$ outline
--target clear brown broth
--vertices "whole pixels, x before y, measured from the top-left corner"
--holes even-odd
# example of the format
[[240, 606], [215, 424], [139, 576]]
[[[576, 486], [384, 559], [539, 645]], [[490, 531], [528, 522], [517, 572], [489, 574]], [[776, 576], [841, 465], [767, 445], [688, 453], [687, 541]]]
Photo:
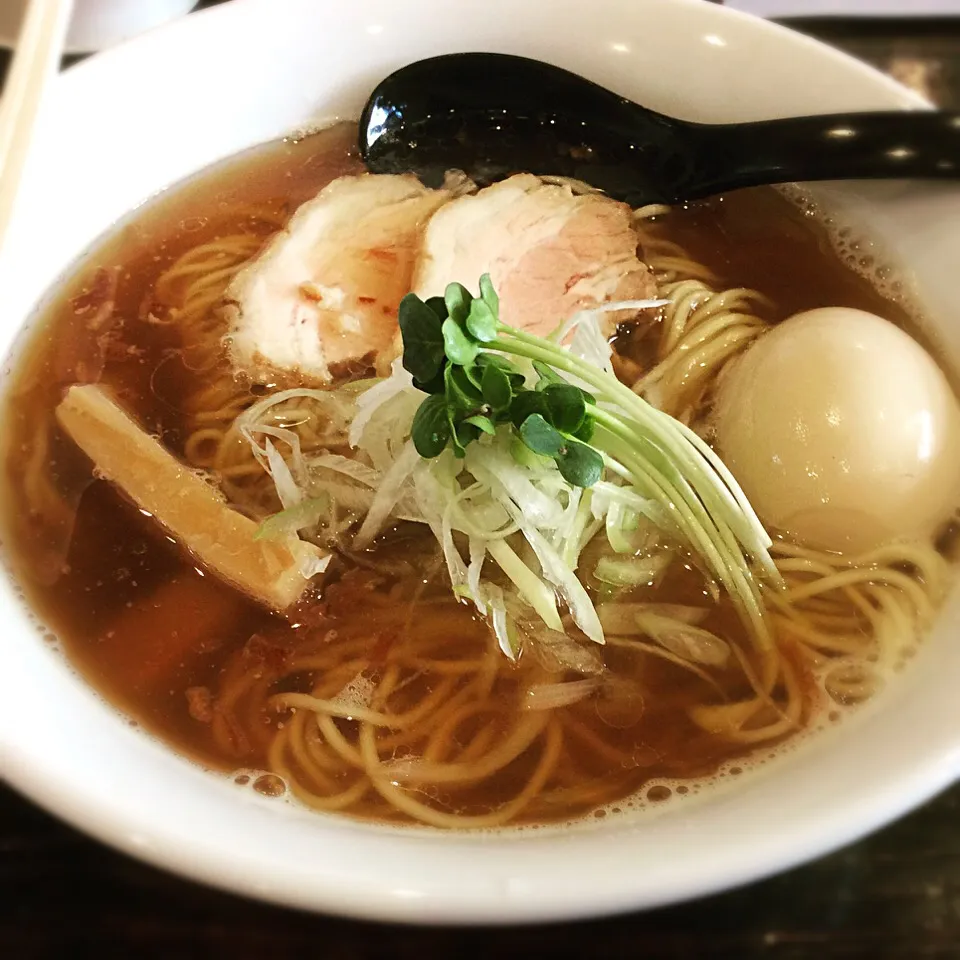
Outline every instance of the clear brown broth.
[[[302, 139], [265, 145], [202, 174], [146, 205], [88, 255], [41, 313], [8, 388], [2, 517], [7, 554], [32, 606], [88, 681], [126, 714], [183, 753], [219, 770], [265, 766], [265, 752], [254, 741], [245, 751], [224, 750], [188, 706], [188, 689], [216, 690], [225, 670], [254, 636], [293, 647], [306, 636], [196, 568], [187, 556], [109, 484], [90, 480], [90, 466], [54, 428], [48, 468], [60, 486], [80, 493], [76, 522], [65, 556], [52, 550], [57, 525], [32, 511], [20, 468], [37, 435], [54, 422], [54, 410], [66, 385], [57, 365], [65, 344], [81, 336], [71, 300], [88, 288], [98, 267], [121, 267], [116, 312], [123, 321], [118, 343], [108, 353], [101, 377], [174, 452], [182, 448], [184, 422], [176, 401], [195, 376], [181, 361], [175, 330], [137, 319], [156, 278], [186, 249], [240, 229], [261, 230], [248, 211], [256, 205], [285, 216], [332, 178], [361, 167], [350, 147], [352, 128], [348, 125]], [[857, 306], [905, 323], [903, 312], [837, 259], [824, 229], [773, 190], [754, 188], [677, 209], [669, 215], [669, 236], [717, 273], [723, 286], [755, 287], [776, 303], [776, 320], [805, 309], [829, 305]], [[674, 665], [650, 658], [643, 663], [644, 686], [653, 692], [632, 722], [604, 735], [638, 759], [630, 770], [607, 770], [595, 759], [582, 761], [592, 777], [617, 779], [617, 796], [627, 796], [655, 778], [700, 778], [745, 750], [707, 735], [688, 719], [686, 709], [704, 697], [702, 682]], [[376, 617], [364, 609], [358, 592], [368, 588], [362, 577], [346, 578], [331, 589], [322, 629], [369, 632], [371, 646], [377, 643]], [[497, 805], [526, 774], [521, 760], [495, 780], [457, 798], [459, 809], [482, 810]], [[461, 605], [447, 607], [452, 642], [469, 651], [490, 642], [486, 629]], [[659, 590], [657, 600], [702, 599], [702, 583], [680, 568]], [[707, 624], [726, 634], [741, 630], [729, 610], [719, 605]], [[629, 674], [637, 665], [608, 649], [607, 666]], [[593, 701], [564, 708], [604, 724]], [[373, 800], [353, 812], [381, 817], [391, 815]], [[520, 674], [496, 688], [504, 698], [514, 697]], [[557, 810], [558, 818], [584, 811]], [[740, 680], [725, 678], [733, 692]]]

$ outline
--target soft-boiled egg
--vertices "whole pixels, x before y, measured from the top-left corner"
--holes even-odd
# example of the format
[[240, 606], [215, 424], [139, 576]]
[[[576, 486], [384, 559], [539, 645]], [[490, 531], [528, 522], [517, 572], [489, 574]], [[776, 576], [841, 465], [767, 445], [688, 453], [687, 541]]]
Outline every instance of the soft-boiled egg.
[[929, 538], [960, 503], [960, 406], [941, 369], [918, 343], [893, 323], [861, 310], [835, 307], [812, 310], [792, 316], [758, 340], [721, 380], [714, 409], [718, 450], [767, 527], [807, 546], [846, 553], [865, 551], [891, 540]]

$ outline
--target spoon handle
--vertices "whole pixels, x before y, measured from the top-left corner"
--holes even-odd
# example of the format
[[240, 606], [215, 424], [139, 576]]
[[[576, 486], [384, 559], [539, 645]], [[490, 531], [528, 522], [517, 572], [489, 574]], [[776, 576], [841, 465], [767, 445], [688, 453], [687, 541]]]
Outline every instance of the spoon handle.
[[713, 125], [692, 124], [687, 128], [690, 135], [686, 182], [677, 184], [679, 196], [695, 198], [741, 187], [784, 182], [836, 179], [960, 178], [960, 113], [918, 111], [863, 113], [793, 118], [737, 124]]

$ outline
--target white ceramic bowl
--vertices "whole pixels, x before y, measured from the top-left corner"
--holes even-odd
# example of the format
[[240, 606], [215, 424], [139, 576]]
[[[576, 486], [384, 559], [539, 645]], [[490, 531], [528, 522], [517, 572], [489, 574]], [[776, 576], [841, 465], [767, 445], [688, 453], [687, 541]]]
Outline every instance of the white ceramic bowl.
[[[889, 821], [951, 782], [960, 770], [960, 650], [956, 596], [907, 673], [835, 734], [804, 739], [787, 755], [730, 787], [666, 806], [657, 816], [611, 818], [579, 828], [484, 836], [394, 829], [319, 815], [245, 791], [192, 765], [125, 723], [39, 637], [12, 585], [0, 586], [0, 615], [5, 623], [0, 670], [0, 761], [9, 782], [49, 810], [116, 847], [197, 880], [277, 902], [362, 917], [431, 922], [506, 922], [587, 916], [658, 905], [739, 884], [817, 856]], [[5, 351], [43, 291], [97, 234], [156, 191], [224, 155], [326, 118], [354, 115], [373, 82], [406, 61], [442, 52], [482, 48], [552, 60], [667, 113], [712, 122], [834, 110], [919, 106], [903, 89], [842, 55], [760, 21], [696, 0], [464, 0], [454, 14], [446, 0], [351, 0], [331, 16], [316, 0], [238, 0], [126, 44], [73, 69], [57, 81], [40, 128], [0, 275], [0, 336]], [[893, 184], [833, 190], [837, 202], [851, 203], [922, 282], [929, 315], [948, 358], [960, 358], [960, 323], [955, 310], [955, 265], [960, 259], [960, 192], [955, 188]]]
[[[81, 53], [104, 49], [189, 12], [199, 0], [75, 0], [65, 42], [65, 50], [69, 53]], [[0, 5], [0, 46], [11, 47], [15, 45], [29, 0], [1, 0]]]

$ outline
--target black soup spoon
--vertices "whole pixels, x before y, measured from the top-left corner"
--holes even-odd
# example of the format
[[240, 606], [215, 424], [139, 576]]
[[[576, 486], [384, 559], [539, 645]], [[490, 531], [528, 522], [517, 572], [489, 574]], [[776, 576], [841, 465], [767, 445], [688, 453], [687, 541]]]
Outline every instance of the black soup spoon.
[[369, 169], [379, 173], [416, 172], [430, 185], [438, 185], [447, 169], [461, 169], [482, 185], [521, 171], [579, 178], [634, 206], [694, 199], [741, 187], [795, 181], [864, 178], [960, 178], [960, 113], [905, 111], [840, 114], [732, 124], [705, 124], [683, 121], [654, 112], [570, 72], [539, 61], [504, 54], [462, 53], [421, 60], [399, 69], [376, 86], [361, 115], [359, 134], [361, 153]]

